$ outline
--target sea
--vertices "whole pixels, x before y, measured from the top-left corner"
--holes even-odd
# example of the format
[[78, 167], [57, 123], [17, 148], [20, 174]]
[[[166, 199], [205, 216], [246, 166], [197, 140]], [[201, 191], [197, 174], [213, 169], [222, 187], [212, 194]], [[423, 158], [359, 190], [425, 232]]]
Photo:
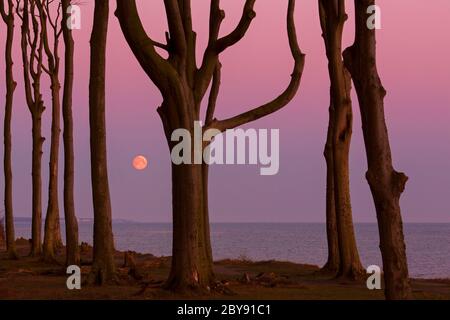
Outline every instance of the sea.
[[[211, 223], [211, 237], [214, 260], [227, 259], [246, 259], [254, 261], [274, 260], [285, 261], [322, 266], [327, 260], [326, 227], [324, 223]], [[416, 278], [450, 278], [450, 223], [405, 223], [404, 230], [410, 276]], [[130, 250], [143, 253], [150, 253], [156, 256], [171, 256], [172, 234], [172, 225], [168, 223], [142, 223], [126, 221], [114, 221], [113, 228], [115, 245], [117, 250]], [[364, 266], [375, 265], [382, 266], [382, 262], [379, 247], [379, 237], [376, 223], [356, 223], [355, 229], [360, 257]], [[79, 225], [80, 240], [92, 244], [93, 224], [91, 220], [80, 220]], [[16, 237], [30, 238], [30, 219], [16, 219]]]

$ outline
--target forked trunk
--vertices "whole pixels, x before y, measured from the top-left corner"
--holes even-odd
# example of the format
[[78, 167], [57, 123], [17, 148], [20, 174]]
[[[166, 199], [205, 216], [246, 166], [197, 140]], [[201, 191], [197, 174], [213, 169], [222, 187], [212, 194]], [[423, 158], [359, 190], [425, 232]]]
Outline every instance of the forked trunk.
[[346, 18], [344, 0], [339, 0], [337, 4], [331, 1], [321, 0], [319, 2], [321, 25], [327, 54], [329, 74], [331, 84], [330, 95], [330, 124], [332, 148], [332, 155], [327, 163], [333, 163], [334, 198], [339, 249], [339, 261], [338, 276], [353, 279], [359, 278], [364, 272], [360, 260], [357, 247], [353, 224], [350, 191], [349, 168], [349, 158], [352, 130], [352, 104], [350, 95], [351, 87], [350, 73], [345, 68], [342, 58], [342, 35]]
[[49, 176], [49, 183], [48, 204], [45, 223], [45, 229], [43, 251], [43, 259], [50, 262], [55, 260], [55, 250], [62, 245], [59, 217], [58, 190], [59, 155], [60, 133], [61, 129], [60, 128], [60, 87], [61, 87], [56, 75], [51, 75], [52, 106], [51, 144], [50, 149]]
[[91, 172], [94, 212], [94, 244], [93, 263], [89, 282], [99, 284], [114, 280], [115, 276], [114, 250], [112, 226], [112, 217], [108, 178], [107, 161], [106, 127], [105, 118], [105, 78], [106, 56], [106, 45], [108, 25], [109, 7], [108, 0], [95, 0], [95, 6], [93, 27], [91, 37], [91, 50], [90, 73], [89, 96], [90, 139], [91, 159]]
[[345, 50], [344, 54], [345, 64], [350, 71], [355, 85], [361, 110], [362, 124], [368, 164], [368, 170], [366, 175], [372, 194], [376, 208], [384, 273], [385, 293], [387, 299], [406, 299], [411, 297], [411, 292], [399, 199], [405, 187], [407, 179], [405, 174], [395, 171], [392, 165], [392, 158], [384, 112], [384, 99], [386, 92], [382, 85], [377, 71], [376, 60], [376, 47], [375, 30], [367, 27], [367, 8], [375, 4], [375, 0], [356, 0], [355, 5], [356, 18], [355, 16], [356, 30], [355, 41], [353, 45]]
[[70, 0], [62, 0], [62, 6], [63, 18], [61, 22], [65, 47], [65, 64], [64, 83], [62, 108], [64, 128], [63, 134], [64, 146], [64, 210], [65, 220], [66, 242], [66, 265], [79, 265], [80, 261], [80, 257], [78, 241], [78, 224], [75, 212], [74, 191], [74, 156], [73, 133], [72, 98], [74, 75], [74, 42], [71, 29], [67, 27], [67, 22], [70, 17], [67, 11], [70, 4]]
[[[124, 1], [118, 0], [116, 13], [126, 40], [142, 67], [161, 92], [164, 100], [162, 106], [158, 108], [164, 127], [165, 132], [171, 151], [174, 145], [170, 140], [173, 130], [184, 128], [193, 133], [194, 121], [198, 121], [203, 98], [211, 85], [205, 124], [206, 128], [221, 132], [259, 119], [283, 108], [292, 100], [299, 87], [304, 65], [304, 56], [299, 47], [296, 34], [294, 14], [295, 8], [295, 0], [289, 0], [286, 18], [289, 44], [294, 61], [293, 70], [289, 84], [285, 90], [273, 100], [251, 110], [221, 121], [214, 118], [214, 111], [220, 84], [220, 54], [243, 38], [255, 16], [254, 8], [255, 0], [246, 0], [243, 9], [242, 17], [234, 30], [227, 36], [219, 37], [221, 24], [224, 17], [224, 11], [220, 9], [220, 1], [210, 1], [209, 37], [200, 68], [196, 66], [196, 35], [192, 27], [192, 17], [190, 1], [164, 1], [169, 31], [166, 38], [167, 44], [158, 43], [149, 38], [140, 20], [135, 0]], [[172, 164], [173, 242], [172, 266], [166, 288], [179, 291], [188, 290], [209, 291], [214, 280], [212, 254], [210, 240], [207, 198], [208, 166], [197, 162], [199, 164]], [[168, 52], [168, 59], [164, 58], [155, 50], [156, 46]]]

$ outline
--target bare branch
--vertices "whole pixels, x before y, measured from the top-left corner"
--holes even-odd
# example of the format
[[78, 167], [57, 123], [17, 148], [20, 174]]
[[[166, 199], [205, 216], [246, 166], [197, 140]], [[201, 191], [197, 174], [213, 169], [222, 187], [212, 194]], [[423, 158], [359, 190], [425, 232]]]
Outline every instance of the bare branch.
[[176, 55], [180, 57], [183, 62], [185, 61], [187, 48], [183, 23], [179, 6], [177, 0], [164, 0], [165, 6], [171, 41], [169, 45], [173, 46]]
[[141, 66], [159, 89], [167, 92], [169, 80], [176, 80], [176, 71], [169, 62], [162, 58], [155, 50], [155, 42], [149, 37], [145, 31], [137, 11], [136, 2], [135, 0], [117, 0], [117, 9], [115, 13], [119, 21], [123, 33], [129, 45]]
[[256, 14], [253, 8], [256, 0], [246, 0], [244, 7], [242, 16], [237, 26], [231, 33], [224, 37], [218, 40], [216, 46], [216, 51], [219, 53], [223, 51], [227, 48], [235, 44], [242, 39], [245, 35], [250, 26], [252, 21], [256, 16]]
[[256, 0], [246, 0], [243, 10], [242, 16], [236, 28], [228, 35], [222, 38], [218, 39], [221, 24], [226, 14], [220, 8], [220, 0], [212, 0], [210, 10], [210, 30], [208, 46], [204, 54], [202, 64], [196, 75], [196, 88], [195, 92], [196, 100], [199, 101], [203, 98], [212, 79], [216, 63], [217, 63], [219, 54], [229, 47], [235, 44], [243, 38], [256, 14], [253, 9]]
[[273, 100], [261, 106], [231, 118], [223, 120], [214, 119], [209, 127], [224, 131], [250, 122], [259, 119], [280, 109], [287, 105], [293, 98], [298, 90], [300, 83], [304, 67], [305, 56], [301, 51], [298, 44], [294, 17], [295, 5], [295, 0], [289, 0], [287, 19], [287, 26], [290, 49], [295, 62], [293, 71], [289, 85], [283, 93]]
[[217, 62], [213, 76], [213, 79], [211, 87], [206, 115], [205, 121], [205, 125], [208, 126], [213, 120], [215, 110], [220, 87], [221, 77], [221, 66], [220, 62]]

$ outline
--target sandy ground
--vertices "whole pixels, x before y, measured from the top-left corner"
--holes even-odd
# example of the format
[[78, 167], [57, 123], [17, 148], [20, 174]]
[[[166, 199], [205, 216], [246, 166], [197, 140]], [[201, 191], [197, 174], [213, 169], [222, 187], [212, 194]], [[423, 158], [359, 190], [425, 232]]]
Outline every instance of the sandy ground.
[[[27, 240], [22, 240], [17, 242], [20, 259], [16, 261], [6, 261], [4, 252], [0, 252], [0, 299], [193, 299], [360, 299], [383, 299], [383, 290], [368, 290], [363, 282], [352, 282], [334, 279], [320, 273], [317, 266], [290, 263], [291, 262], [266, 261], [256, 262], [244, 260], [224, 260], [215, 262], [215, 270], [217, 277], [217, 288], [205, 295], [180, 295], [163, 290], [159, 287], [169, 273], [170, 257], [156, 257], [149, 254], [133, 254], [136, 264], [137, 276], [130, 276], [130, 267], [124, 267], [124, 252], [116, 252], [116, 261], [119, 275], [117, 284], [100, 287], [83, 284], [81, 290], [68, 290], [66, 285], [67, 275], [63, 263], [65, 258], [62, 254], [58, 256], [59, 264], [49, 264], [41, 262], [38, 258], [27, 257], [29, 249]], [[412, 279], [414, 299], [450, 299], [450, 279], [438, 279], [432, 280]], [[82, 279], [86, 279], [92, 259], [92, 249], [84, 245], [82, 252]]]

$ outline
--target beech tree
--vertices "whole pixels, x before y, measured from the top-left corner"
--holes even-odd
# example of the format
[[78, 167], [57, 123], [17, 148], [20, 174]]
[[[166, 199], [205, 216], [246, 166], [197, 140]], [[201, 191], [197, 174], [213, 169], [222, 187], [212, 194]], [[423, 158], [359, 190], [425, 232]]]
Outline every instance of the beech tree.
[[[220, 84], [220, 54], [240, 41], [245, 35], [256, 15], [254, 9], [255, 0], [246, 0], [240, 20], [235, 29], [223, 37], [218, 36], [225, 13], [220, 7], [220, 0], [210, 0], [209, 35], [208, 44], [199, 67], [196, 64], [196, 34], [193, 29], [190, 0], [164, 0], [169, 31], [166, 34], [166, 44], [155, 41], [148, 36], [144, 29], [134, 0], [117, 0], [117, 9], [116, 14], [127, 42], [144, 71], [161, 92], [163, 99], [161, 106], [157, 108], [162, 121], [170, 151], [176, 144], [170, 140], [173, 131], [180, 128], [188, 130], [193, 136], [194, 122], [200, 120], [200, 111], [201, 103], [211, 85], [203, 131], [214, 129], [219, 132], [240, 126], [268, 115], [286, 106], [295, 95], [299, 87], [304, 65], [304, 57], [298, 45], [294, 19], [295, 0], [289, 0], [287, 15], [287, 26], [289, 45], [295, 62], [288, 87], [274, 100], [236, 116], [222, 120], [215, 119], [214, 115]], [[165, 287], [174, 290], [210, 290], [214, 278], [209, 228], [207, 192], [208, 184], [208, 164], [184, 164], [176, 165], [172, 163], [173, 246], [171, 270]], [[167, 51], [168, 59], [164, 58], [157, 52], [156, 47]], [[206, 142], [202, 148], [207, 148]]]
[[62, 15], [61, 26], [63, 37], [65, 50], [64, 61], [64, 78], [62, 108], [63, 117], [64, 163], [64, 209], [65, 219], [66, 241], [66, 265], [79, 265], [80, 259], [78, 240], [78, 224], [75, 212], [74, 191], [74, 152], [73, 129], [72, 103], [74, 75], [74, 42], [72, 34], [72, 30], [68, 27], [67, 21], [71, 18], [68, 10], [71, 4], [71, 0], [61, 0], [62, 8]]
[[17, 255], [15, 245], [15, 237], [13, 211], [13, 194], [12, 159], [12, 140], [11, 125], [13, 105], [13, 98], [15, 89], [17, 84], [14, 79], [13, 70], [13, 64], [12, 49], [14, 37], [14, 6], [12, 0], [7, 0], [7, 8], [4, 0], [0, 0], [0, 14], [6, 26], [5, 57], [5, 73], [6, 95], [5, 105], [4, 126], [4, 170], [5, 184], [4, 195], [6, 234], [6, 240], [7, 254], [9, 259], [16, 259]]
[[39, 256], [42, 252], [42, 238], [41, 234], [42, 222], [42, 181], [41, 177], [42, 149], [45, 139], [42, 135], [42, 115], [45, 109], [44, 103], [41, 92], [41, 78], [43, 70], [43, 42], [37, 8], [34, 0], [23, 0], [21, 8], [18, 5], [16, 9], [17, 14], [22, 21], [21, 32], [21, 45], [25, 94], [26, 102], [32, 118], [32, 233], [31, 256]]
[[[59, 48], [59, 43], [62, 30], [60, 27], [59, 20], [61, 13], [61, 4], [58, 4], [56, 11], [56, 16], [53, 20], [49, 0], [38, 0], [36, 3], [39, 13], [41, 28], [41, 35], [43, 43], [44, 51], [47, 57], [48, 65], [42, 67], [49, 77], [51, 86], [52, 115], [50, 153], [49, 172], [48, 205], [46, 214], [43, 253], [43, 259], [46, 261], [55, 261], [55, 249], [62, 245], [59, 220], [58, 187], [59, 159], [61, 105], [60, 96], [60, 92], [61, 86], [59, 78], [60, 65]], [[48, 27], [50, 27], [51, 37], [49, 34]]]
[[345, 64], [351, 74], [356, 90], [359, 102], [368, 164], [368, 170], [366, 175], [372, 194], [376, 210], [379, 230], [380, 246], [382, 256], [384, 273], [385, 293], [387, 299], [406, 299], [411, 297], [411, 288], [409, 279], [406, 253], [399, 200], [408, 178], [405, 174], [394, 170], [392, 163], [392, 158], [384, 111], [384, 99], [386, 92], [382, 85], [377, 69], [376, 50], [376, 33], [375, 28], [369, 28], [367, 22], [369, 18], [367, 11], [368, 7], [375, 5], [375, 0], [355, 0], [355, 24], [356, 30], [354, 44], [344, 51], [344, 58]]
[[109, 0], [95, 0], [95, 6], [92, 32], [90, 42], [91, 47], [90, 62], [89, 103], [90, 137], [91, 161], [91, 176], [93, 197], [94, 213], [94, 244], [93, 263], [91, 272], [89, 282], [97, 284], [102, 284], [115, 279], [114, 248], [112, 226], [112, 218], [109, 188], [107, 165], [106, 127], [105, 120], [105, 84], [106, 50], [109, 10]]
[[329, 123], [326, 146], [324, 153], [327, 165], [327, 231], [329, 251], [328, 260], [324, 268], [328, 271], [337, 272], [338, 276], [354, 279], [359, 278], [364, 272], [359, 256], [356, 242], [352, 218], [349, 176], [349, 155], [352, 132], [352, 124], [353, 120], [351, 94], [351, 77], [343, 62], [342, 55], [342, 36], [347, 15], [345, 11], [345, 0], [332, 1], [326, 0], [319, 0], [320, 21], [328, 60], [329, 75], [331, 83], [330, 94]]

